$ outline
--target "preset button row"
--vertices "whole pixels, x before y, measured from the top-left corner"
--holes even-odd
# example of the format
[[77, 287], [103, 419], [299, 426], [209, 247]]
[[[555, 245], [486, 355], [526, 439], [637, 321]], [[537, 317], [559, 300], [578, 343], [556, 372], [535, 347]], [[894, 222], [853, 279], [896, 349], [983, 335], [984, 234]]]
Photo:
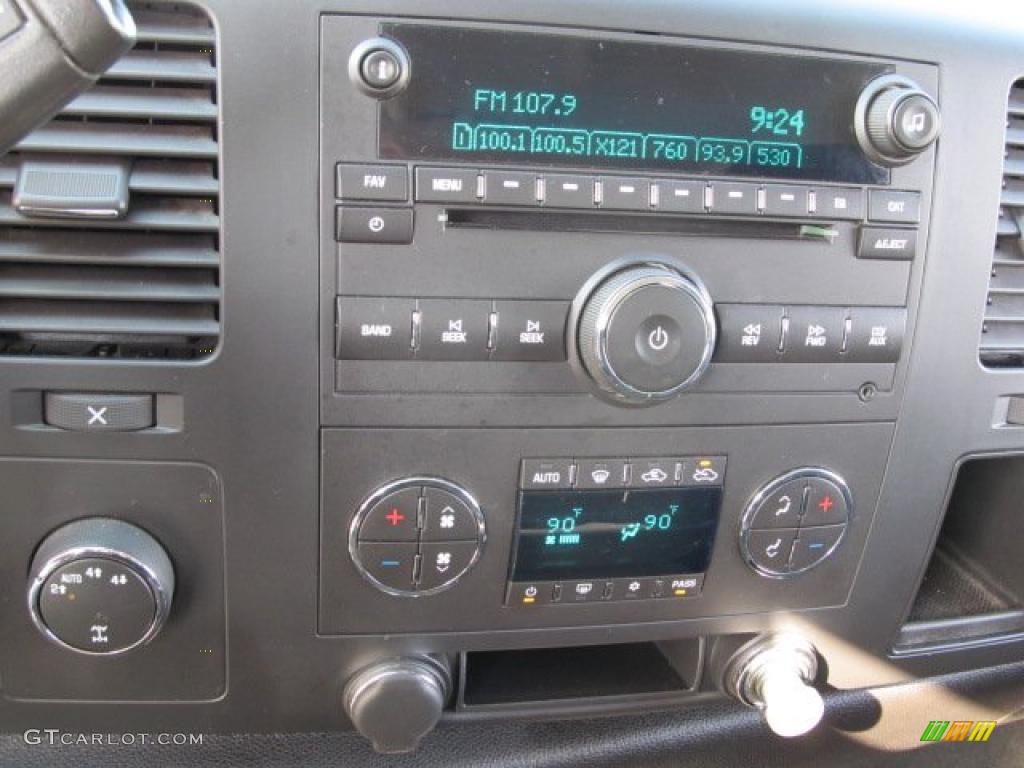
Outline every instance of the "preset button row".
[[863, 220], [866, 212], [870, 220], [889, 223], [918, 223], [920, 216], [920, 193], [915, 191], [819, 186], [607, 175], [599, 176], [508, 170], [418, 167], [416, 171], [415, 199], [419, 202], [456, 203], [532, 207], [678, 213], [706, 213], [730, 215], [761, 215], [798, 218], [813, 217], [828, 220]]

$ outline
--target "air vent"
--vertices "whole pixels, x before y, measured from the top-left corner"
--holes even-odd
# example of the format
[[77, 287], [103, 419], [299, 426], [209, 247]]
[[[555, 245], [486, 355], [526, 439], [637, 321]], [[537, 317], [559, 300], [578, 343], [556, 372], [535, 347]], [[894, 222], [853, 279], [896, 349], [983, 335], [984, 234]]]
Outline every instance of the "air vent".
[[[129, 2], [138, 27], [138, 42], [98, 83], [0, 159], [0, 355], [195, 359], [211, 354], [220, 336], [220, 286], [219, 195], [215, 31], [206, 14], [190, 5]], [[63, 207], [36, 208], [23, 201], [48, 197], [64, 201]], [[96, 205], [96, 194], [103, 200], [111, 196], [116, 205]], [[89, 199], [90, 207], [74, 205], [79, 196]]]
[[997, 234], [986, 311], [981, 340], [980, 355], [982, 363], [991, 367], [1024, 367], [1024, 78], [1013, 85], [1009, 95], [1004, 162]]

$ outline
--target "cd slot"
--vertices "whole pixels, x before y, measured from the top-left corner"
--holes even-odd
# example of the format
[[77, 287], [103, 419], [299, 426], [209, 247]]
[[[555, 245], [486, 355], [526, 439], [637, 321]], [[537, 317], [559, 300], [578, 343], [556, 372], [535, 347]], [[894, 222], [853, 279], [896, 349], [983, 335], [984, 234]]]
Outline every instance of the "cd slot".
[[448, 208], [446, 212], [446, 228], [451, 229], [482, 229], [511, 231], [582, 232], [656, 234], [679, 236], [725, 237], [829, 242], [839, 235], [837, 229], [830, 224], [761, 220], [749, 220], [644, 214], [564, 211], [490, 210], [475, 208]]

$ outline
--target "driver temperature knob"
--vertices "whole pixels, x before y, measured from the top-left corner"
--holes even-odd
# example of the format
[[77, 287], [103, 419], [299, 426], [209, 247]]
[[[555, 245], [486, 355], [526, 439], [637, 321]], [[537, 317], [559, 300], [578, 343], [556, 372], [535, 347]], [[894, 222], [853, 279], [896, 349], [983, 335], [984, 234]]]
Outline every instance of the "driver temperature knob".
[[619, 404], [647, 405], [671, 398], [698, 380], [711, 362], [717, 331], [710, 295], [698, 281], [679, 270], [662, 263], [643, 263], [624, 268], [603, 279], [585, 301], [580, 316], [577, 339], [583, 367], [603, 394]]

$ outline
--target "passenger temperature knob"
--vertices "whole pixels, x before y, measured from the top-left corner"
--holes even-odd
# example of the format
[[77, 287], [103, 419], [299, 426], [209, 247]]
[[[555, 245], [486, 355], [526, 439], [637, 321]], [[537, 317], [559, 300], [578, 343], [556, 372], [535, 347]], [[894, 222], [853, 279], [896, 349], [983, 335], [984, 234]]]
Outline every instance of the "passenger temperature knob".
[[691, 385], [705, 372], [713, 354], [717, 331], [711, 298], [704, 287], [695, 279], [670, 266], [659, 263], [645, 263], [627, 267], [604, 278], [586, 298], [580, 316], [577, 338], [582, 365], [603, 394], [618, 403], [642, 405], [655, 403], [672, 397]]

